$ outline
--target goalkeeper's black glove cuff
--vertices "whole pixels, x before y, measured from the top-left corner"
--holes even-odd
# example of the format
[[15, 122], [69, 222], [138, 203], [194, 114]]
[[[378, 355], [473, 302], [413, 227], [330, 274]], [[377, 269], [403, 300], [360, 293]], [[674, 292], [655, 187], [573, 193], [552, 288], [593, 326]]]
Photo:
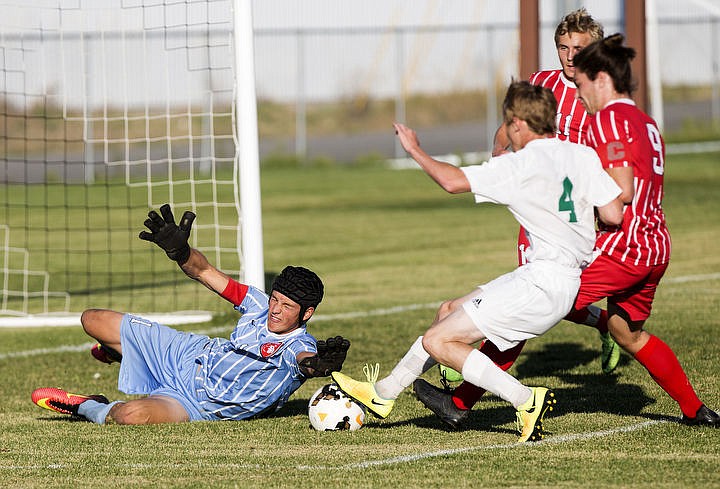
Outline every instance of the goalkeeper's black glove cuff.
[[191, 252], [191, 247], [187, 244], [185, 246], [179, 249], [175, 249], [166, 251], [167, 256], [172, 260], [176, 261], [180, 266], [184, 265], [188, 260], [190, 256]]
[[332, 372], [341, 370], [351, 342], [341, 336], [337, 336], [324, 341], [320, 339], [317, 343], [317, 354], [306, 358], [300, 361], [299, 365], [305, 374], [312, 377], [324, 377], [329, 376]]
[[298, 363], [303, 373], [309, 377], [325, 377], [330, 375], [331, 371], [324, 369], [320, 370], [320, 359], [317, 354], [312, 356], [305, 358]]

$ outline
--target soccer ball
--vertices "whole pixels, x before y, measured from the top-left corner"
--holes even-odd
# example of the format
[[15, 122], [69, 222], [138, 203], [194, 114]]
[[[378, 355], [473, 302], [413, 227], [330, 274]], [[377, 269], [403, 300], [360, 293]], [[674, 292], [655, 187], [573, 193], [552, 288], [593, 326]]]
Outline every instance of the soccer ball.
[[309, 401], [308, 412], [311, 425], [315, 430], [323, 431], [356, 430], [362, 428], [365, 417], [365, 408], [343, 393], [336, 384], [332, 383], [323, 386], [314, 393]]

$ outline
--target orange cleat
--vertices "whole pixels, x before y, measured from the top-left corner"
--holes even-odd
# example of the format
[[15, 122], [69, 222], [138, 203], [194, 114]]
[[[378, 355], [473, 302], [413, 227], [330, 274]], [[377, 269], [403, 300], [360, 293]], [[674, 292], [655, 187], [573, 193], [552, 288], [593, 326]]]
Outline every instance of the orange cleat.
[[92, 395], [88, 396], [77, 394], [73, 394], [59, 388], [46, 387], [37, 389], [32, 393], [31, 397], [33, 402], [40, 407], [63, 414], [78, 416], [78, 409], [81, 404], [88, 400], [93, 400], [105, 404], [109, 403], [108, 399], [102, 395]]

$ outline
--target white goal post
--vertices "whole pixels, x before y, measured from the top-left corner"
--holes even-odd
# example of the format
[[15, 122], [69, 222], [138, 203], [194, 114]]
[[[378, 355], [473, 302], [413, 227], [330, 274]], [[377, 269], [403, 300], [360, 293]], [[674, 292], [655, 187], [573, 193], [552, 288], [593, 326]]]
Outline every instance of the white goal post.
[[0, 3], [0, 237], [0, 325], [13, 327], [79, 324], [79, 313], [86, 308], [99, 307], [144, 314], [161, 314], [165, 322], [185, 323], [208, 320], [214, 312], [227, 311], [227, 305], [183, 274], [157, 247], [138, 238], [148, 211], [170, 202], [177, 219], [187, 209], [197, 213], [190, 244], [202, 251], [215, 266], [245, 283], [264, 288], [264, 273], [251, 0], [75, 0], [7, 0]]

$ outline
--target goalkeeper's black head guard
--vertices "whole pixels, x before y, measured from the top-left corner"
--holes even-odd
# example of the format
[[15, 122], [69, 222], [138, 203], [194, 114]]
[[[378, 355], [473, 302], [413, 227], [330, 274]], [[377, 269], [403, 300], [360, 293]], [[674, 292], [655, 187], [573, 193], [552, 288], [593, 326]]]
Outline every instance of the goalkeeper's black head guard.
[[315, 273], [308, 269], [303, 267], [287, 266], [282, 271], [275, 279], [272, 285], [272, 289], [290, 298], [301, 306], [300, 315], [300, 322], [302, 325], [304, 314], [309, 307], [316, 308], [323, 298], [324, 288], [322, 281]]

